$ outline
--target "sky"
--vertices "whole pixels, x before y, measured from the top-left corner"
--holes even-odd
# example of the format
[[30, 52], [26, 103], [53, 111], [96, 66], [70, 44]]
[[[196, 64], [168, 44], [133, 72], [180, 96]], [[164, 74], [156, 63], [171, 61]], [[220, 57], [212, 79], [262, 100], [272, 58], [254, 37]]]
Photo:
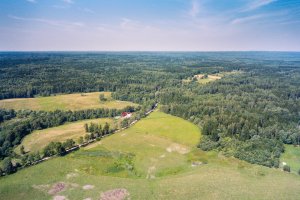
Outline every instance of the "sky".
[[0, 0], [0, 51], [300, 51], [300, 0]]

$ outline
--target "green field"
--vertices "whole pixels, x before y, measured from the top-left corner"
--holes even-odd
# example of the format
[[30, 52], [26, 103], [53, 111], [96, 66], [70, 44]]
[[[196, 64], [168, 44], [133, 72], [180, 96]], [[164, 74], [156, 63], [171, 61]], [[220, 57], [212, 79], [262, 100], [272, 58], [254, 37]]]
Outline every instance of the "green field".
[[21, 170], [14, 174], [0, 178], [0, 193], [1, 199], [23, 199], [63, 199], [63, 197], [70, 199], [100, 199], [109, 193], [115, 195], [127, 194], [130, 199], [234, 199], [298, 199], [300, 192], [300, 179], [298, 175], [286, 173], [279, 170], [251, 164], [232, 158], [226, 158], [221, 153], [213, 152], [204, 152], [195, 148], [201, 136], [200, 131], [196, 126], [189, 122], [179, 118], [156, 111], [130, 128], [101, 140], [78, 151], [63, 157], [55, 158], [32, 167]]
[[111, 127], [115, 127], [113, 120], [108, 118], [100, 118], [102, 119], [85, 120], [77, 122], [71, 123], [66, 124], [61, 126], [50, 128], [42, 130], [38, 130], [26, 136], [22, 141], [21, 145], [19, 145], [16, 149], [17, 152], [19, 152], [19, 148], [22, 144], [25, 148], [25, 151], [35, 151], [43, 149], [43, 148], [51, 142], [59, 142], [57, 141], [63, 142], [67, 140], [68, 139], [74, 139], [74, 141], [78, 141], [77, 140], [80, 136], [84, 136], [86, 133], [84, 127], [84, 123], [90, 124], [91, 122], [102, 125], [102, 127], [104, 126], [105, 122], [109, 123]]
[[[101, 108], [112, 108], [121, 109], [127, 106], [133, 106], [137, 104], [129, 102], [113, 100], [110, 92], [92, 92], [94, 93], [71, 94], [52, 96], [46, 97], [28, 98], [10, 99], [0, 100], [0, 108], [12, 109], [19, 110], [27, 109], [32, 110], [43, 110], [47, 111], [62, 110], [79, 110]], [[108, 101], [100, 101], [99, 96], [100, 94], [104, 94]]]
[[292, 172], [297, 174], [300, 169], [300, 147], [295, 146], [291, 145], [285, 145], [285, 151], [282, 155], [281, 158], [281, 162], [285, 162], [286, 164], [290, 166]]

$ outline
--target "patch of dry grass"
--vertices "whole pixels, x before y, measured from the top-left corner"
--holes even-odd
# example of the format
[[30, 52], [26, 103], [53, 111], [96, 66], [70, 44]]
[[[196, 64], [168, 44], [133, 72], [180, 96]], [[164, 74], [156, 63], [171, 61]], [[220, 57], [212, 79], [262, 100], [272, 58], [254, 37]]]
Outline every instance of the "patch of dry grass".
[[[122, 101], [118, 101], [111, 98], [111, 92], [94, 92], [92, 93], [82, 93], [61, 95], [45, 97], [29, 98], [7, 99], [0, 101], [0, 108], [12, 109], [19, 110], [27, 109], [32, 110], [43, 110], [47, 111], [62, 110], [79, 110], [101, 108], [112, 108], [121, 109], [127, 106], [135, 106], [136, 104], [130, 102]], [[99, 96], [100, 94], [104, 94], [108, 101], [100, 101]]]
[[206, 84], [214, 81], [219, 80], [226, 76], [231, 75], [237, 74], [238, 73], [242, 73], [241, 71], [237, 71], [236, 70], [229, 72], [225, 72], [214, 74], [209, 75], [201, 74], [194, 75], [194, 76], [187, 79], [182, 80], [183, 83], [188, 83], [192, 81], [192, 79], [196, 79], [198, 83], [202, 84]]
[[16, 152], [19, 152], [19, 148], [22, 144], [25, 148], [25, 151], [35, 151], [40, 150], [46, 146], [48, 144], [53, 141], [54, 142], [58, 142], [58, 141], [62, 142], [67, 140], [68, 139], [73, 139], [76, 141], [80, 136], [84, 136], [86, 133], [84, 128], [84, 124], [94, 122], [92, 123], [102, 124], [103, 127], [106, 121], [107, 122], [112, 126], [114, 126], [113, 124], [114, 120], [107, 118], [100, 118], [102, 119], [85, 120], [77, 122], [71, 123], [66, 124], [61, 126], [40, 130], [35, 131], [24, 138], [21, 144], [16, 148]]

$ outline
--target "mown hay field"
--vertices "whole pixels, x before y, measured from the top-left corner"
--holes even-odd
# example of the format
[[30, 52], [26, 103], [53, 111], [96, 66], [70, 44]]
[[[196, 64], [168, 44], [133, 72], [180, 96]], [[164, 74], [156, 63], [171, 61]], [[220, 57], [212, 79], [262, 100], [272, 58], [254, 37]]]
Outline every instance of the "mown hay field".
[[70, 123], [69, 123], [56, 127], [46, 129], [42, 130], [38, 130], [28, 135], [23, 139], [21, 144], [16, 148], [16, 152], [19, 152], [19, 148], [23, 145], [25, 149], [26, 152], [30, 151], [33, 152], [41, 150], [51, 142], [63, 142], [67, 140], [68, 139], [72, 139], [76, 142], [82, 135], [83, 138], [86, 134], [85, 127], [84, 129], [84, 124], [88, 124], [93, 123], [100, 124], [103, 128], [106, 122], [110, 125], [111, 128], [115, 127], [116, 124], [115, 124], [113, 119], [107, 118], [101, 118], [99, 119], [86, 120]]
[[[47, 111], [62, 110], [80, 110], [89, 109], [104, 108], [108, 108], [113, 109], [111, 108], [120, 109], [124, 108], [127, 106], [136, 106], [136, 104], [130, 102], [114, 100], [111, 96], [111, 92], [94, 92], [90, 93], [84, 93], [68, 94], [45, 97], [27, 98], [10, 99], [0, 100], [0, 108], [20, 110], [28, 109], [31, 110], [43, 110]], [[100, 94], [104, 94], [106, 101], [100, 101], [99, 96]]]

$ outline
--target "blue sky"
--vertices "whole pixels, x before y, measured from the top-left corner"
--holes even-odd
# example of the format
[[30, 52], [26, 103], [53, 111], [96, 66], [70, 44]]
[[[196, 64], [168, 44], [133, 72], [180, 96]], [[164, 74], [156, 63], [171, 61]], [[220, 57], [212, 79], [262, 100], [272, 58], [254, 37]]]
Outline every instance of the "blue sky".
[[77, 50], [140, 51], [219, 51], [258, 50], [281, 51], [300, 51], [300, 0], [0, 0], [0, 50], [36, 50], [41, 51], [54, 50]]

